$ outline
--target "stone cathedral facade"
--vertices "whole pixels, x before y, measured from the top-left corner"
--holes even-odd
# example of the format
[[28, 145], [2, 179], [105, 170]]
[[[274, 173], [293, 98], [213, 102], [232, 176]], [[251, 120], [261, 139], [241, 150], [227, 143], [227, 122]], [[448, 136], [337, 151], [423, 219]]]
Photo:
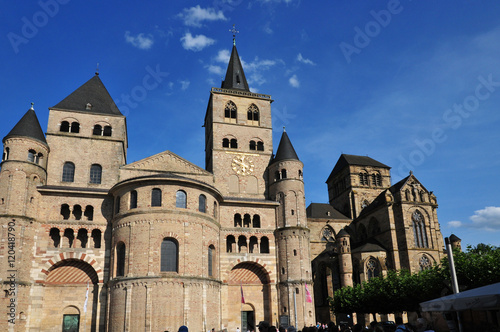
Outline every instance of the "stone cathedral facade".
[[273, 325], [285, 324], [299, 327], [333, 319], [325, 300], [338, 288], [384, 274], [389, 269], [423, 269], [442, 258], [443, 244], [436, 213], [436, 197], [412, 175], [391, 186], [390, 167], [368, 157], [342, 155], [327, 180], [329, 204], [313, 203], [306, 208], [303, 165], [285, 131], [275, 150], [272, 141], [271, 96], [250, 92], [237, 51], [234, 45], [222, 87], [211, 89], [204, 121], [206, 161], [204, 170], [168, 150], [128, 165], [126, 120], [117, 107], [97, 74], [50, 109], [47, 130], [43, 132], [32, 107], [3, 139], [3, 152], [0, 175], [0, 278], [4, 295], [0, 299], [2, 310], [1, 331], [175, 331], [184, 324], [192, 331], [222, 330], [254, 330], [259, 321], [267, 321]]

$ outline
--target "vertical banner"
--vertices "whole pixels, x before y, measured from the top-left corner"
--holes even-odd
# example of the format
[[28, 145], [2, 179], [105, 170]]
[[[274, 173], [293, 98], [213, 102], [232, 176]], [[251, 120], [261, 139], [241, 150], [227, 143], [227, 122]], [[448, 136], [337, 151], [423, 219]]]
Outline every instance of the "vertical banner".
[[312, 303], [312, 298], [310, 292], [309, 292], [307, 284], [305, 284], [306, 298], [306, 302], [308, 303]]
[[84, 313], [88, 312], [87, 311], [88, 296], [89, 294], [89, 283], [88, 281], [87, 286], [85, 300], [83, 308]]
[[245, 300], [243, 291], [242, 286], [240, 283], [241, 293], [241, 303], [244, 304], [245, 304]]

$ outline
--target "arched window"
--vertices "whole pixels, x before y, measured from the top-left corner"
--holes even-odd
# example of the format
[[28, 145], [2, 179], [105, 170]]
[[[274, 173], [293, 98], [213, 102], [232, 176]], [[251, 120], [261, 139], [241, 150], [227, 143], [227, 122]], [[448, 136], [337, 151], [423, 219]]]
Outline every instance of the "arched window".
[[249, 253], [258, 253], [258, 240], [256, 236], [251, 236], [249, 242]]
[[35, 161], [38, 165], [39, 164], [41, 163], [43, 159], [43, 155], [42, 153], [38, 153], [35, 157]]
[[258, 108], [255, 104], [251, 104], [247, 112], [247, 123], [251, 125], [258, 125], [259, 123], [259, 110]]
[[213, 272], [215, 265], [215, 247], [212, 245], [210, 245], [208, 249], [208, 274], [210, 277], [214, 276], [214, 270]]
[[65, 229], [63, 236], [65, 240], [64, 247], [67, 248], [73, 248], [74, 236], [74, 230], [69, 228], [67, 229]]
[[92, 164], [90, 170], [90, 183], [95, 184], [101, 184], [102, 171], [102, 167], [98, 164]]
[[187, 196], [185, 191], [179, 190], [176, 194], [176, 207], [179, 208], [187, 208]]
[[246, 237], [242, 235], [238, 237], [238, 252], [241, 253], [247, 253], [247, 246]]
[[275, 181], [279, 180], [280, 178], [280, 173], [281, 172], [277, 171], [275, 173]]
[[419, 262], [420, 269], [421, 271], [429, 269], [432, 267], [432, 262], [430, 258], [426, 255], [425, 254], [420, 257]]
[[287, 177], [287, 173], [286, 169], [282, 169], [281, 172], [281, 179], [286, 179]]
[[115, 276], [117, 277], [126, 275], [125, 274], [125, 260], [126, 248], [124, 243], [123, 242], [119, 242], [116, 246], [116, 254], [115, 258], [116, 264]]
[[80, 127], [80, 126], [78, 122], [72, 122], [71, 125], [71, 132], [74, 133], [79, 133]]
[[243, 218], [243, 227], [249, 228], [251, 223], [251, 218], [249, 214], [245, 214]]
[[152, 189], [151, 200], [151, 206], [154, 207], [160, 207], [162, 204], [162, 193], [161, 189], [157, 188], [153, 188], [155, 189]]
[[237, 109], [235, 104], [231, 101], [230, 101], [226, 104], [225, 109], [225, 111], [224, 115], [226, 120], [227, 121], [235, 123], [236, 122], [237, 114]]
[[412, 215], [413, 226], [414, 236], [415, 246], [421, 248], [428, 248], [428, 244], [424, 218], [422, 214], [419, 210], [416, 210]]
[[230, 146], [229, 140], [228, 138], [224, 138], [222, 141], [222, 147], [227, 148], [231, 147]]
[[214, 202], [214, 206], [213, 215], [214, 218], [217, 218], [217, 202]]
[[263, 253], [268, 254], [269, 252], [269, 239], [265, 236], [261, 238], [260, 247], [260, 253]]
[[255, 228], [259, 228], [261, 227], [260, 216], [258, 215], [254, 215], [253, 218], [252, 223], [252, 227]]
[[49, 234], [50, 237], [52, 241], [53, 245], [54, 248], [58, 248], [60, 244], [60, 230], [57, 228], [51, 228]]
[[371, 257], [366, 263], [367, 279], [370, 280], [371, 278], [378, 277], [380, 274], [379, 264], [375, 258]]
[[234, 138], [230, 140], [230, 148], [238, 148], [237, 139], [234, 139]]
[[256, 148], [256, 142], [252, 140], [249, 142], [249, 149], [252, 150], [256, 150], [257, 146]]
[[262, 141], [258, 141], [257, 144], [257, 150], [260, 151], [264, 151], [264, 143]]
[[64, 220], [68, 220], [70, 216], [70, 209], [68, 204], [62, 204], [61, 207], [60, 213], [62, 216]]
[[101, 136], [102, 134], [102, 126], [98, 124], [94, 125], [93, 131], [93, 135]]
[[2, 160], [8, 160], [9, 158], [9, 154], [10, 150], [9, 147], [6, 147], [4, 153], [3, 152], [3, 156]]
[[204, 195], [200, 195], [199, 198], [199, 212], [206, 213], [206, 196]]
[[301, 179], [303, 179], [303, 174], [302, 170], [298, 170], [298, 175], [299, 179], [303, 180]]
[[334, 242], [335, 240], [335, 235], [333, 229], [329, 226], [325, 226], [327, 227], [324, 227], [321, 233], [321, 241], [328, 242]]
[[178, 272], [178, 244], [176, 240], [172, 238], [164, 238], [161, 244], [161, 272]]
[[74, 182], [75, 165], [71, 162], [65, 162], [63, 167], [62, 180], [64, 182]]
[[120, 211], [120, 201], [121, 197], [119, 196], [117, 196], [115, 202], [115, 214], [118, 214]]
[[31, 162], [35, 162], [35, 157], [36, 153], [35, 151], [30, 149], [28, 152], [28, 156], [27, 161]]
[[75, 219], [76, 220], [81, 220], [82, 214], [82, 209], [80, 205], [74, 205], [73, 208], [73, 212], [72, 212]]
[[241, 215], [237, 213], [237, 214], [234, 215], [234, 227], [242, 227], [242, 219]]
[[359, 179], [360, 185], [368, 185], [368, 174], [364, 172], [360, 172], [359, 175]]
[[80, 246], [79, 247], [83, 248], [87, 248], [88, 236], [88, 232], [86, 229], [82, 228], [83, 229], [79, 229], [77, 235], [77, 240], [81, 241], [80, 242]]
[[105, 126], [103, 132], [103, 136], [112, 136], [112, 127], [110, 126]]
[[229, 253], [233, 252], [235, 245], [236, 241], [234, 236], [232, 235], [228, 235], [226, 239], [226, 252]]
[[91, 236], [93, 240], [94, 248], [98, 249], [101, 248], [101, 230], [97, 229], [95, 229], [91, 231]]
[[130, 209], [134, 209], [137, 208], [137, 191], [134, 190], [130, 192], [130, 200], [129, 207]]
[[89, 205], [87, 205], [84, 212], [84, 215], [88, 221], [92, 221], [93, 219], [94, 210], [93, 206]]
[[70, 125], [68, 121], [62, 121], [60, 127], [60, 132], [69, 132], [70, 130]]
[[407, 188], [405, 192], [405, 197], [407, 201], [410, 201], [411, 199], [410, 192]]

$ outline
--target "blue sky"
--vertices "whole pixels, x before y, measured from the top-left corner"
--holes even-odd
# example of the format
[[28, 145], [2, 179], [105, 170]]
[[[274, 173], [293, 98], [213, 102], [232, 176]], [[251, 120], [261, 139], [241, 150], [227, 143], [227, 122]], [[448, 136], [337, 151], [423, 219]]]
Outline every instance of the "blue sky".
[[[93, 1], [44, 0], [3, 3], [0, 44], [2, 115], [0, 135], [5, 136], [33, 102], [42, 127], [46, 128], [49, 107], [53, 106], [93, 76], [98, 62], [101, 78], [120, 109], [127, 117], [129, 139], [128, 162], [133, 162], [165, 150], [169, 150], [204, 168], [204, 141], [203, 120], [211, 86], [219, 87], [224, 74], [232, 45], [231, 26], [236, 23], [238, 49], [251, 90], [273, 96], [274, 145], [276, 149], [284, 125], [304, 165], [307, 202], [327, 202], [326, 179], [341, 153], [367, 155], [392, 167], [392, 180], [394, 184], [412, 171], [425, 187], [435, 193], [439, 202], [438, 215], [444, 237], [454, 233], [466, 244], [488, 243], [500, 246], [500, 129], [500, 5], [497, 1], [340, 1], [218, 0], [202, 2], [188, 1]], [[157, 84], [145, 90], [144, 78], [154, 72]]]

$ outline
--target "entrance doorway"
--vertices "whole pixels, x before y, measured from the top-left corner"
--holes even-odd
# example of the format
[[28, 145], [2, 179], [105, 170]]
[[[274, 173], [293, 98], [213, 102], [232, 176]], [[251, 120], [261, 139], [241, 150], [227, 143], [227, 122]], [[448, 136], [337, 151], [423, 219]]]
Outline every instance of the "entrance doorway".
[[255, 318], [254, 311], [241, 311], [241, 319], [242, 325], [241, 332], [254, 331], [255, 331]]

